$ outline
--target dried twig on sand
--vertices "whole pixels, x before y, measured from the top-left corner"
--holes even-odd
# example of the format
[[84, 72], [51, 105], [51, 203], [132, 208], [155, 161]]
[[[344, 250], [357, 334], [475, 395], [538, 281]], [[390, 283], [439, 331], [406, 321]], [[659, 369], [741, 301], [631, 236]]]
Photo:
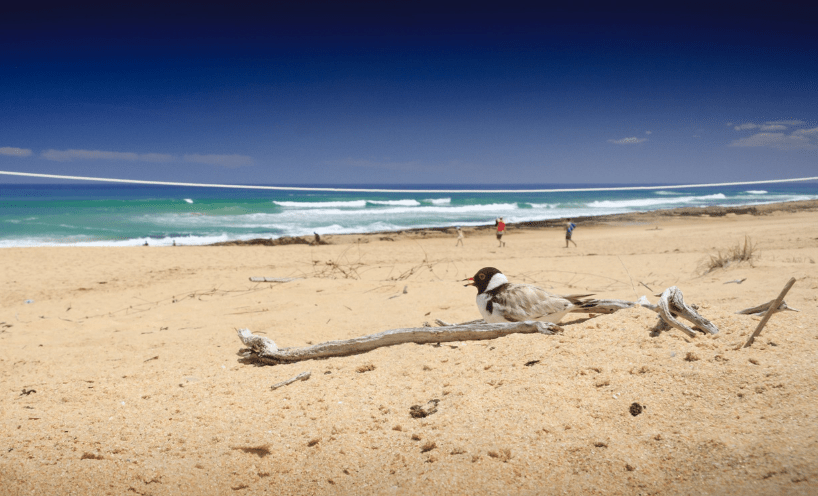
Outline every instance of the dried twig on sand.
[[295, 280], [299, 280], [301, 278], [291, 277], [287, 278], [275, 277], [251, 277], [248, 279], [252, 282], [270, 282], [281, 283], [290, 282]]
[[291, 378], [281, 382], [275, 384], [271, 386], [271, 389], [274, 390], [300, 380], [301, 381], [305, 381], [311, 377], [311, 371], [307, 371], [299, 374]]
[[515, 333], [532, 333], [553, 334], [558, 327], [554, 324], [541, 322], [519, 322], [517, 323], [457, 325], [456, 326], [409, 328], [388, 330], [377, 334], [346, 340], [328, 342], [301, 348], [289, 348], [279, 349], [275, 343], [268, 338], [252, 334], [249, 329], [237, 330], [240, 340], [248, 347], [240, 352], [244, 357], [263, 364], [272, 365], [321, 358], [353, 355], [367, 352], [380, 347], [409, 343], [421, 344], [460, 341], [492, 339]]

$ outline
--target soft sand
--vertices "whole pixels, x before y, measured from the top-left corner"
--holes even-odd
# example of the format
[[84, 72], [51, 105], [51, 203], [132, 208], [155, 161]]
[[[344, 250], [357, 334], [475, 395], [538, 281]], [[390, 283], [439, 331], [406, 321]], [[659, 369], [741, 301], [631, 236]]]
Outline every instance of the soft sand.
[[[815, 494], [818, 490], [818, 318], [818, 212], [812, 210], [710, 218], [645, 215], [597, 225], [579, 225], [574, 237], [580, 248], [565, 249], [562, 229], [509, 229], [501, 250], [490, 230], [466, 230], [465, 248], [455, 248], [456, 234], [416, 233], [335, 237], [328, 246], [4, 249], [0, 253], [0, 494], [418, 494], [551, 493], [584, 494]], [[517, 335], [490, 341], [391, 347], [356, 356], [265, 367], [241, 363], [236, 328], [245, 327], [274, 339], [279, 346], [298, 346], [442, 320], [458, 322], [479, 318], [472, 289], [459, 282], [484, 266], [497, 266], [513, 281], [535, 283], [558, 293], [594, 292], [601, 297], [633, 300], [640, 295], [676, 284], [722, 332], [689, 340], [677, 330], [649, 336], [657, 316], [641, 307], [593, 318], [577, 313], [564, 320], [560, 336]], [[793, 275], [798, 280], [785, 301], [802, 312], [776, 313], [752, 348], [736, 351], [760, 319], [733, 313], [773, 299]], [[742, 263], [701, 276], [698, 266], [711, 255], [741, 243], [748, 234], [761, 252], [752, 264]], [[423, 419], [410, 418], [409, 407], [439, 398], [439, 412]], [[286, 284], [253, 284], [250, 276], [305, 277]], [[269, 386], [308, 370], [312, 377], [271, 392]], [[647, 407], [640, 416], [628, 413], [634, 401]], [[744, 284], [723, 284], [744, 277]]]

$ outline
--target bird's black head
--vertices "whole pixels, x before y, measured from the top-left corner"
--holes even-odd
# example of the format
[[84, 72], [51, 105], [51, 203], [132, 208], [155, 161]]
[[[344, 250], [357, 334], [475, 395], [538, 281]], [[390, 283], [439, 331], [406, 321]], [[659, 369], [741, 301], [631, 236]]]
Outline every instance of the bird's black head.
[[494, 275], [501, 272], [499, 270], [493, 267], [484, 267], [477, 272], [474, 276], [464, 280], [472, 281], [465, 286], [472, 285], [478, 289], [478, 294], [483, 293]]

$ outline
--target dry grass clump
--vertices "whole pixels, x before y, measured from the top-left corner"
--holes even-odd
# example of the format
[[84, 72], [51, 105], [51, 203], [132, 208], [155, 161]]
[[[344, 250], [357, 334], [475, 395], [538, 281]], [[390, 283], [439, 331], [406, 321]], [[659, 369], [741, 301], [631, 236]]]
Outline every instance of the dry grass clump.
[[719, 268], [725, 268], [729, 266], [731, 262], [748, 262], [752, 265], [753, 260], [757, 255], [757, 245], [752, 242], [749, 236], [745, 236], [743, 244], [740, 242], [736, 245], [730, 248], [723, 253], [720, 249], [716, 255], [710, 255], [709, 260], [703, 263], [704, 272], [707, 273]]

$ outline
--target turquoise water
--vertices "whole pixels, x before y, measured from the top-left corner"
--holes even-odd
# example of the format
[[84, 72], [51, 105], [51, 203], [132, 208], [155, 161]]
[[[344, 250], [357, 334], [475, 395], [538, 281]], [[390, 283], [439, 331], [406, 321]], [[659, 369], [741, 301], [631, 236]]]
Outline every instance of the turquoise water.
[[[818, 182], [743, 186], [720, 186], [700, 188], [597, 192], [532, 193], [368, 193], [300, 192], [136, 185], [77, 184], [0, 184], [0, 247], [45, 246], [125, 246], [140, 245], [147, 241], [152, 245], [200, 245], [223, 241], [271, 237], [387, 231], [424, 227], [467, 226], [493, 224], [496, 217], [501, 216], [507, 223], [685, 207], [756, 205], [765, 203], [818, 199]], [[571, 185], [526, 185], [504, 189], [542, 189], [565, 188]], [[449, 185], [438, 189], [480, 189], [474, 186], [453, 187]], [[422, 189], [398, 185], [398, 189]], [[436, 188], [423, 185], [424, 190]]]

